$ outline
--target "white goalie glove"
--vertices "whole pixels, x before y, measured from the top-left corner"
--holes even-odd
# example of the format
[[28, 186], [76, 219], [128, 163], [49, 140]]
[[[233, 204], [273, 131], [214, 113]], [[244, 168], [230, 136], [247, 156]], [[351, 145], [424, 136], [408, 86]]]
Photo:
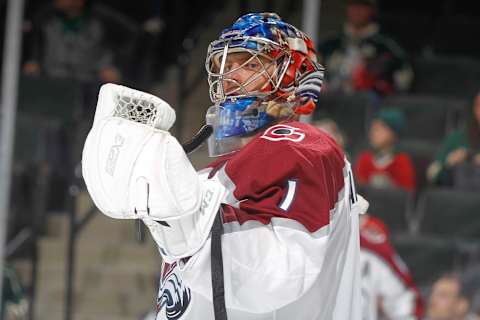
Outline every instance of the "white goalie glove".
[[181, 145], [168, 131], [175, 121], [175, 112], [167, 103], [157, 97], [143, 92], [112, 84], [107, 84], [101, 87], [93, 125], [87, 137], [83, 151], [82, 162], [83, 176], [92, 199], [101, 212], [110, 217], [121, 219], [142, 219], [149, 229], [167, 263], [191, 255], [201, 248], [207, 238], [225, 192], [223, 186], [214, 180], [201, 181], [187, 157]]

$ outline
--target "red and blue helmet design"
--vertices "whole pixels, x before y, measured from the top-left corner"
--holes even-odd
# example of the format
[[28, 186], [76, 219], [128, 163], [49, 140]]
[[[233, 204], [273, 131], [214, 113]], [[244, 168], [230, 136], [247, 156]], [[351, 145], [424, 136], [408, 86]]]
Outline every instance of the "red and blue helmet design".
[[[309, 114], [313, 112], [323, 83], [324, 69], [317, 61], [313, 43], [304, 33], [295, 27], [283, 21], [276, 13], [251, 13], [240, 17], [232, 26], [222, 31], [218, 40], [213, 41], [209, 46], [205, 65], [208, 73], [208, 79], [210, 90], [210, 97], [218, 111], [209, 113], [221, 117], [216, 121], [220, 127], [215, 128], [214, 135], [219, 139], [247, 135], [272, 122], [276, 119], [267, 113], [266, 104], [271, 101], [287, 105], [291, 108], [294, 114]], [[233, 75], [242, 68], [249, 70], [251, 76], [241, 81]], [[233, 64], [229, 62], [235, 54], [243, 56], [238, 63]]]

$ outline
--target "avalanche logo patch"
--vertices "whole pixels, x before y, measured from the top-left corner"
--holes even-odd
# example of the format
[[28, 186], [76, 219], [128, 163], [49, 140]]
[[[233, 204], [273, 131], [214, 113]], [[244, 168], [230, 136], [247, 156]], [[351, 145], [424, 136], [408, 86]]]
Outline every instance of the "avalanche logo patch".
[[160, 286], [160, 291], [157, 300], [157, 314], [165, 310], [166, 319], [171, 320], [179, 320], [187, 311], [191, 301], [191, 290], [183, 284], [182, 280], [173, 271], [176, 266], [176, 262], [172, 264], [164, 264]]
[[298, 142], [302, 141], [305, 137], [305, 133], [304, 133], [299, 129], [291, 126], [280, 124], [271, 127], [265, 131], [261, 138], [272, 141], [279, 141], [286, 140], [294, 142]]

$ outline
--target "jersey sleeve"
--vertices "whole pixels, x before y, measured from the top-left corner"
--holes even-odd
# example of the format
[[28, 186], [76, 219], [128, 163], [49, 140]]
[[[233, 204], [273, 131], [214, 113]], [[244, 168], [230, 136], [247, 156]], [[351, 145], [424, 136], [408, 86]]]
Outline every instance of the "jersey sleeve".
[[[332, 290], [323, 290], [334, 298], [340, 279], [338, 264], [342, 264], [346, 249], [341, 246], [349, 242], [350, 230], [334, 231], [337, 223], [350, 217], [350, 189], [351, 173], [344, 160], [343, 155], [331, 141], [323, 138], [310, 142], [312, 147], [301, 147], [290, 141], [262, 141], [244, 148], [245, 154], [234, 157], [215, 174], [231, 192], [229, 202], [223, 206], [224, 233], [222, 239], [226, 304], [229, 309], [246, 310], [253, 313], [264, 313], [276, 310], [302, 297], [317, 282]], [[211, 299], [210, 246], [208, 242], [183, 268], [183, 277], [185, 281]]]

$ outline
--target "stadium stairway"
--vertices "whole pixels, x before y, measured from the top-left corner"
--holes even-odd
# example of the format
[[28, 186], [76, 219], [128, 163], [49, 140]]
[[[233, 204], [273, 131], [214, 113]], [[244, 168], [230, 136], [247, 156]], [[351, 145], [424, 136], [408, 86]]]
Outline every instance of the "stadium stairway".
[[[113, 220], [98, 212], [78, 236], [75, 270], [74, 314], [72, 320], [130, 320], [138, 318], [155, 307], [159, 272], [161, 263], [160, 256], [147, 231], [145, 243], [138, 243], [136, 235], [137, 231], [132, 221]], [[65, 311], [67, 254], [69, 219], [66, 213], [50, 215], [46, 224], [45, 234], [39, 241], [39, 254], [38, 277], [35, 306], [35, 319], [63, 320]], [[204, 145], [189, 156], [195, 168], [202, 169], [209, 161], [207, 147]], [[30, 283], [31, 265], [29, 259], [16, 259], [13, 263], [25, 284]], [[92, 202], [87, 193], [83, 192], [77, 197], [77, 218], [81, 216], [90, 209]]]
[[[161, 260], [153, 242], [148, 235], [144, 243], [139, 243], [136, 239], [136, 230], [133, 221], [114, 220], [98, 213], [78, 236], [75, 269], [74, 311], [72, 319], [77, 320], [125, 320], [137, 319], [143, 314], [154, 308]], [[35, 319], [64, 320], [66, 284], [68, 228], [68, 215], [51, 215], [47, 225], [47, 235], [39, 241], [39, 255], [38, 278], [35, 306]], [[88, 210], [92, 204], [88, 194], [82, 192], [77, 199], [77, 216], [80, 216]]]

